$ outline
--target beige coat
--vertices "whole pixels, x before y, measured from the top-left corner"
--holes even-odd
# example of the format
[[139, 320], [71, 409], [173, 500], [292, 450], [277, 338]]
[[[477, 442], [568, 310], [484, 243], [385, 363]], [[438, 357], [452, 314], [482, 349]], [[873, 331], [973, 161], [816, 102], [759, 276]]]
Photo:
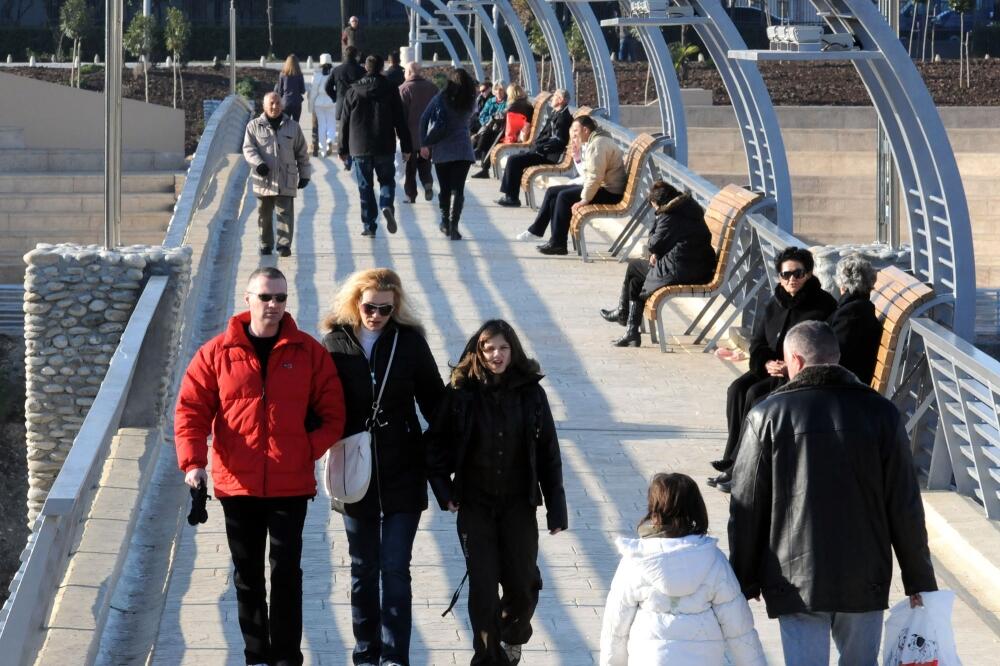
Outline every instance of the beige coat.
[[[295, 196], [299, 178], [309, 179], [311, 175], [311, 168], [305, 138], [298, 123], [289, 117], [284, 115], [277, 132], [273, 131], [264, 113], [248, 122], [243, 145], [243, 155], [251, 167], [253, 191], [256, 196]], [[267, 176], [260, 176], [256, 171], [256, 167], [263, 162], [271, 169]]]
[[589, 203], [601, 187], [611, 193], [618, 194], [624, 193], [626, 181], [623, 153], [611, 137], [606, 132], [598, 131], [591, 135], [584, 147], [583, 152], [582, 174], [583, 178], [583, 190], [581, 196], [581, 203]]

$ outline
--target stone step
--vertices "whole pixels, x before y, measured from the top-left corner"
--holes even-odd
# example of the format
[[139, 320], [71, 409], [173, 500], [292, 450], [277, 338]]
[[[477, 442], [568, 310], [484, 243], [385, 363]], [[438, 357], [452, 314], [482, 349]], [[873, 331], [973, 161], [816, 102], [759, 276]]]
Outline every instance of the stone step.
[[[874, 175], [864, 175], [860, 176], [835, 174], [819, 175], [811, 175], [793, 174], [791, 179], [794, 196], [825, 194], [832, 196], [839, 196], [846, 192], [875, 196], [876, 186]], [[967, 198], [997, 196], [996, 177], [962, 175]], [[739, 185], [747, 184], [748, 180], [745, 170], [721, 170], [719, 171], [699, 171], [698, 174], [720, 187], [732, 183]]]
[[[71, 194], [0, 194], [0, 212], [17, 212], [45, 214], [50, 213], [104, 213], [104, 200], [103, 193]], [[172, 192], [144, 192], [124, 194], [122, 198], [122, 210], [127, 213], [152, 212], [172, 212], [176, 201]]]
[[[782, 138], [786, 151], [868, 151], [874, 153], [876, 145], [876, 129], [836, 129], [782, 128]], [[703, 152], [743, 151], [742, 137], [735, 127], [729, 128], [688, 127], [689, 155], [693, 156]], [[1000, 153], [1000, 131], [962, 128], [952, 128], [947, 131], [953, 151], [957, 153]]]
[[[92, 230], [65, 232], [59, 231], [46, 234], [46, 238], [42, 240], [36, 237], [13, 237], [5, 235], [3, 246], [0, 250], [0, 283], [22, 283], [24, 279], [25, 265], [23, 261], [23, 255], [34, 248], [40, 242], [58, 243], [67, 242], [90, 244], [102, 244], [104, 240], [103, 227], [98, 230]], [[121, 233], [123, 245], [137, 244], [162, 245], [165, 231], [161, 230], [137, 230], [127, 226], [128, 216], [126, 216]]]
[[[819, 106], [779, 106], [775, 109], [782, 132], [792, 128], [809, 128], [829, 131], [833, 128], [856, 129], [872, 129], [876, 127], [876, 115], [873, 107]], [[1000, 107], [938, 107], [938, 112], [946, 128], [962, 128], [984, 130], [994, 130], [1000, 126]], [[688, 128], [695, 127], [735, 128], [738, 122], [731, 106], [692, 105], [684, 109]], [[659, 123], [659, 116], [651, 113], [644, 125], [650, 126]]]
[[[873, 179], [876, 169], [876, 157], [874, 151], [796, 151], [788, 153], [788, 168], [793, 177], [800, 175], [871, 175]], [[711, 152], [703, 151], [690, 153], [689, 165], [696, 173], [729, 172], [737, 172], [746, 165], [746, 157], [742, 149], [737, 151]], [[998, 155], [990, 153], [957, 153], [955, 157], [962, 177], [983, 176], [995, 177], [997, 170]]]
[[0, 149], [15, 149], [24, 147], [23, 132], [21, 128], [14, 127], [0, 126]]
[[[54, 213], [0, 212], [0, 227], [4, 236], [3, 247], [10, 247], [18, 238], [31, 239], [35, 242], [84, 242], [85, 238], [79, 236], [98, 231], [103, 234], [104, 224], [104, 213]], [[122, 215], [122, 230], [149, 232], [160, 232], [160, 243], [173, 213], [167, 212], [129, 212]], [[59, 240], [53, 240], [54, 236], [59, 236]]]
[[[90, 172], [33, 173], [0, 173], [0, 194], [88, 193], [103, 193], [104, 185], [103, 175]], [[143, 192], [172, 193], [179, 191], [178, 181], [182, 181], [184, 173], [168, 171], [154, 171], [150, 172], [131, 172], [123, 175], [122, 188], [123, 194]]]
[[[56, 149], [0, 148], [0, 172], [99, 172], [104, 172], [104, 156], [103, 151]], [[123, 170], [134, 171], [178, 170], [186, 167], [183, 156], [178, 153], [165, 153], [149, 151], [130, 151], [123, 155]]]

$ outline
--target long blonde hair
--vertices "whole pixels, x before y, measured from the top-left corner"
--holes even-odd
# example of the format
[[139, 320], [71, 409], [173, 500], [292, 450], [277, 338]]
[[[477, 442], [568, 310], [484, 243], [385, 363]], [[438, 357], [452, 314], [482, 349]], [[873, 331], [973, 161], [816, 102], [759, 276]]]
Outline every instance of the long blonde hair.
[[296, 55], [292, 54], [286, 58], [281, 73], [287, 76], [297, 76], [302, 74], [299, 61]]
[[396, 323], [416, 329], [420, 334], [424, 335], [423, 327], [411, 311], [399, 275], [392, 270], [387, 268], [377, 268], [354, 272], [349, 276], [335, 295], [331, 308], [321, 322], [321, 329], [328, 332], [340, 324], [356, 328], [362, 325], [358, 304], [364, 291], [369, 290], [393, 292], [394, 298], [394, 309], [390, 316]]

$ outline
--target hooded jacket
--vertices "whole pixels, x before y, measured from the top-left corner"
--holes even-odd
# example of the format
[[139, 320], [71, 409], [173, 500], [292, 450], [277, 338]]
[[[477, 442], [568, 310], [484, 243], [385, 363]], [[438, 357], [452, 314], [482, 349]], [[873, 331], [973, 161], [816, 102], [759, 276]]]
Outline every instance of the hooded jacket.
[[[335, 366], [316, 339], [298, 330], [292, 317], [286, 313], [281, 322], [278, 339], [269, 355], [265, 383], [260, 362], [244, 328], [250, 321], [249, 311], [230, 318], [227, 330], [201, 347], [188, 366], [177, 400], [174, 427], [178, 464], [182, 471], [207, 467], [207, 437], [212, 434], [212, 477], [216, 497], [241, 496], [267, 497], [312, 496], [317, 492], [313, 465], [343, 434], [345, 418], [344, 397]], [[307, 410], [311, 410], [322, 424], [307, 434], [305, 425]]]
[[765, 367], [769, 360], [783, 360], [783, 340], [789, 329], [801, 321], [813, 320], [826, 321], [836, 308], [837, 303], [833, 296], [824, 290], [817, 277], [811, 276], [793, 297], [780, 284], [775, 288], [773, 296], [767, 303], [762, 314], [757, 317], [751, 337], [749, 367], [751, 373], [764, 380], [769, 377]]
[[666, 285], [695, 285], [708, 283], [714, 275], [717, 263], [716, 254], [712, 246], [712, 236], [704, 220], [704, 211], [689, 193], [683, 193], [658, 208], [647, 244], [649, 251], [657, 257], [656, 263], [649, 267], [642, 291], [648, 295]]
[[379, 73], [361, 78], [347, 91], [340, 113], [340, 125], [338, 135], [340, 139], [339, 153], [342, 157], [391, 156], [395, 154], [398, 135], [401, 153], [412, 153], [412, 144], [398, 88], [390, 83]]
[[607, 132], [597, 130], [590, 136], [583, 149], [583, 188], [580, 201], [585, 204], [590, 202], [601, 187], [612, 194], [622, 194], [625, 188], [626, 178], [623, 153]]
[[929, 551], [922, 502], [903, 419], [895, 406], [838, 364], [809, 366], [751, 410], [745, 422], [734, 470], [729, 529], [730, 560], [747, 598], [763, 593], [769, 617], [806, 612], [871, 612], [887, 608], [895, 550], [906, 595], [937, 590]]
[[616, 545], [622, 556], [607, 598], [602, 626], [600, 666], [707, 666], [724, 664], [727, 651], [735, 666], [764, 666], [766, 662], [750, 609], [732, 569], [713, 538], [702, 535], [692, 535], [680, 538], [650, 537], [638, 539], [616, 539]]

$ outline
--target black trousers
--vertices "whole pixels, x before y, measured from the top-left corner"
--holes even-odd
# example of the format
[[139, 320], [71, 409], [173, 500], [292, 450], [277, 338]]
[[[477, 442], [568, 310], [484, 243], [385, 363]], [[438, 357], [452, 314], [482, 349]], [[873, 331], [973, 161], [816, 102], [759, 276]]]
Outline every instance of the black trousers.
[[[534, 224], [530, 229], [535, 235], [543, 235], [546, 224], [551, 223], [551, 231], [549, 243], [554, 246], [567, 247], [568, 234], [572, 217], [572, 206], [581, 200], [583, 187], [579, 185], [557, 186], [548, 190], [562, 188], [551, 204], [551, 209], [548, 220], [541, 221], [545, 207], [545, 199]], [[623, 198], [623, 193], [612, 193], [600, 187], [589, 203], [602, 204], [613, 204], [618, 202]]]
[[[582, 185], [565, 184], [552, 186], [546, 189], [543, 199], [533, 224], [529, 227], [529, 231], [536, 236], [543, 236], [548, 228], [558, 206], [571, 206], [579, 200], [582, 190]], [[565, 199], [560, 202], [561, 197]]]
[[644, 304], [643, 289], [646, 277], [650, 266], [649, 261], [645, 259], [634, 258], [628, 260], [623, 286], [622, 296], [624, 301], [637, 301], [640, 305]]
[[[228, 544], [234, 564], [234, 581], [237, 599], [239, 622], [245, 645], [246, 663], [266, 663], [276, 666], [299, 666], [304, 662], [301, 650], [302, 620], [302, 571], [300, 567], [303, 527], [307, 509], [307, 497], [269, 498], [239, 496], [220, 499], [224, 513]], [[268, 540], [270, 544], [271, 593], [270, 613], [266, 597], [264, 557]]]
[[[482, 499], [466, 499], [461, 503], [457, 520], [458, 533], [468, 567], [469, 579], [468, 609], [473, 636], [474, 655], [470, 663], [474, 665], [509, 666], [499, 642], [517, 645], [525, 644], [532, 635], [531, 622], [542, 585], [541, 576], [537, 566], [538, 536], [536, 509], [525, 498], [502, 498], [493, 502]], [[498, 585], [502, 587], [503, 595], [498, 598]]]
[[440, 190], [439, 195], [439, 202], [442, 214], [449, 218], [454, 217], [454, 221], [458, 222], [464, 203], [464, 189], [470, 167], [472, 163], [468, 161], [448, 161], [434, 164]]
[[504, 124], [500, 123], [494, 127], [489, 127], [477, 133], [473, 140], [473, 146], [475, 155], [477, 160], [482, 160], [487, 157], [494, 144], [502, 133], [504, 129]]
[[765, 379], [761, 379], [753, 373], [747, 372], [740, 376], [730, 384], [727, 393], [727, 403], [726, 407], [728, 427], [728, 434], [726, 447], [723, 456], [724, 460], [734, 463], [739, 450], [739, 443], [742, 433], [742, 427], [746, 416], [752, 408], [774, 390], [788, 381], [782, 377], [769, 377]]
[[419, 151], [415, 150], [410, 156], [405, 164], [404, 191], [405, 195], [411, 200], [415, 200], [417, 196], [417, 189], [416, 178], [419, 173], [419, 181], [425, 188], [433, 185], [431, 161], [420, 156]]
[[520, 184], [524, 172], [528, 167], [553, 163], [545, 157], [536, 151], [512, 156], [506, 161], [501, 182], [500, 191], [509, 197], [519, 199]]

